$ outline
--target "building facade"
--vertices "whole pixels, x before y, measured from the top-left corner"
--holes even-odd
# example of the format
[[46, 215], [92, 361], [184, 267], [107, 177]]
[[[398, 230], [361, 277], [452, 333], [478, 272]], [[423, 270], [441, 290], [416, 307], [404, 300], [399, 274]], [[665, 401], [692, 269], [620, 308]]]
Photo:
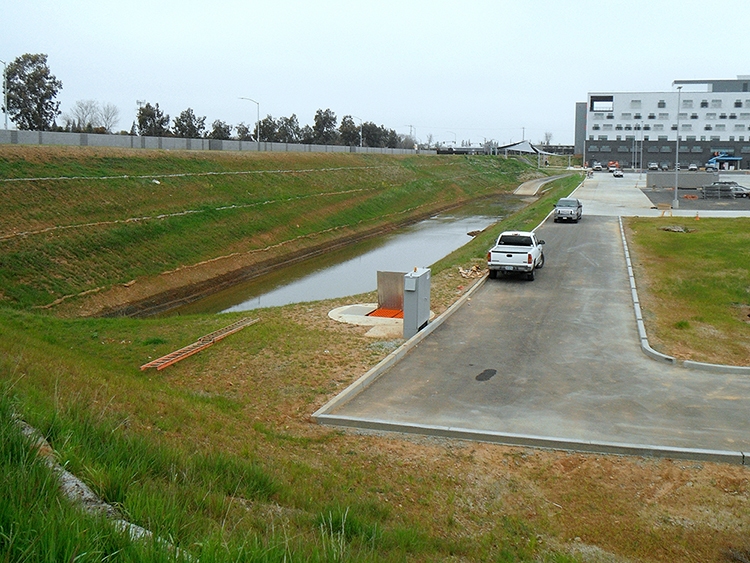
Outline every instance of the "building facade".
[[[676, 160], [683, 169], [692, 164], [703, 167], [711, 157], [721, 153], [742, 159], [722, 164], [727, 168], [750, 168], [750, 76], [738, 76], [737, 80], [675, 80], [671, 92], [590, 92], [585, 107], [578, 103], [576, 107], [576, 149], [582, 148], [585, 163], [617, 161], [623, 168], [645, 168], [651, 162], [674, 170]], [[675, 157], [679, 144], [679, 159]], [[585, 138], [580, 148], [580, 137]]]

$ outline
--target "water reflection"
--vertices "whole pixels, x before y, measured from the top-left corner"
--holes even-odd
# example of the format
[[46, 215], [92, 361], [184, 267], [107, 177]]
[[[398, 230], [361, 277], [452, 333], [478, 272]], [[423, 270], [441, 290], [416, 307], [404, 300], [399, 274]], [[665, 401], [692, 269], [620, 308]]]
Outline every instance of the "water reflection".
[[518, 202], [511, 197], [489, 203], [475, 204], [447, 214], [437, 216], [387, 235], [358, 243], [294, 265], [282, 268], [257, 280], [249, 281], [179, 309], [177, 313], [235, 312], [352, 295], [376, 290], [377, 284], [377, 271], [408, 271], [416, 267], [426, 267], [470, 241], [469, 232], [482, 229], [495, 222], [511, 208], [517, 207]]

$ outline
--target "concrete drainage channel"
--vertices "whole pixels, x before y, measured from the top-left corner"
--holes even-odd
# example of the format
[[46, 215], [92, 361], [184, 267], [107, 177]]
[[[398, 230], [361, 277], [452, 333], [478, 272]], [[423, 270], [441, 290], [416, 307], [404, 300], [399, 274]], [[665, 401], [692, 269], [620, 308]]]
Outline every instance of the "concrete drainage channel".
[[[459, 427], [395, 422], [387, 420], [336, 415], [332, 413], [372, 385], [472, 297], [487, 280], [486, 276], [477, 282], [450, 308], [342, 392], [327, 403], [311, 416], [318, 424], [377, 432], [395, 432], [492, 443], [507, 445], [604, 454], [660, 457], [745, 465], [748, 461], [743, 451], [737, 451], [688, 448], [612, 442], [572, 440], [550, 437], [498, 432]], [[696, 362], [678, 362], [675, 358], [660, 353], [650, 348], [643, 321], [628, 249], [620, 219], [620, 228], [631, 288], [635, 316], [642, 352], [652, 359], [680, 367], [737, 374], [750, 374], [750, 367], [721, 366]], [[486, 380], [495, 375], [491, 370], [485, 370], [477, 376], [477, 380]]]

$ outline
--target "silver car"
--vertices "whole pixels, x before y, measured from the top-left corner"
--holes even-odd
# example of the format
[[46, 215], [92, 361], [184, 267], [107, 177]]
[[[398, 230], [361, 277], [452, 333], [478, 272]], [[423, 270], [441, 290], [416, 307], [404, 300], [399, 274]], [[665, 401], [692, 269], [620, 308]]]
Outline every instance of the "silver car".
[[582, 218], [582, 205], [579, 199], [573, 198], [561, 198], [555, 205], [554, 213], [553, 214], [554, 222], [563, 221], [571, 221], [576, 223]]

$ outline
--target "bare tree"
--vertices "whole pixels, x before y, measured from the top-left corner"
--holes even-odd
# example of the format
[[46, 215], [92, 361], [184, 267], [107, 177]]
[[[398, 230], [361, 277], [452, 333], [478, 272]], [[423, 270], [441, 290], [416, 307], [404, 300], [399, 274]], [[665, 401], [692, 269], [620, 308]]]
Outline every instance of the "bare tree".
[[553, 136], [551, 132], [548, 131], [544, 133], [544, 138], [542, 144], [543, 145], [547, 146], [551, 144], [551, 141]]
[[62, 115], [63, 119], [66, 123], [66, 127], [70, 128], [73, 131], [83, 131], [87, 129], [92, 129], [100, 126], [99, 119], [99, 104], [94, 100], [77, 100], [70, 112]]
[[120, 116], [118, 107], [111, 103], [104, 103], [100, 109], [100, 124], [106, 131], [111, 133], [119, 122]]

